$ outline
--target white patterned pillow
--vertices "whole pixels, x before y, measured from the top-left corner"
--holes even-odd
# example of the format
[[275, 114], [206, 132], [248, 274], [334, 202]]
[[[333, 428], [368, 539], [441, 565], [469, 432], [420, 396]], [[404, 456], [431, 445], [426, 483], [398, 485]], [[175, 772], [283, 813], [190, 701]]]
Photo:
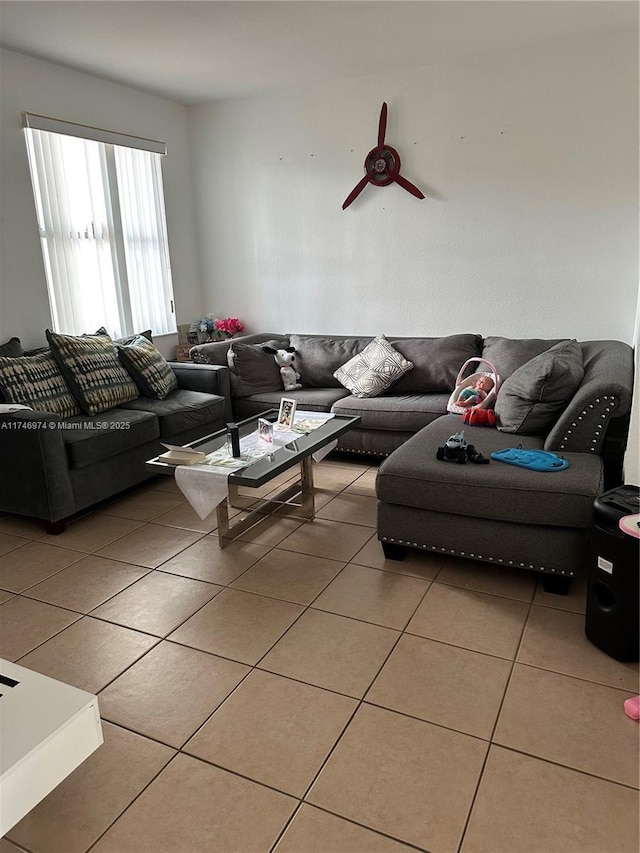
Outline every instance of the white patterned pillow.
[[413, 363], [405, 359], [389, 342], [384, 335], [379, 335], [360, 352], [334, 372], [333, 376], [356, 397], [363, 398], [375, 397], [390, 388], [400, 377], [413, 368]]

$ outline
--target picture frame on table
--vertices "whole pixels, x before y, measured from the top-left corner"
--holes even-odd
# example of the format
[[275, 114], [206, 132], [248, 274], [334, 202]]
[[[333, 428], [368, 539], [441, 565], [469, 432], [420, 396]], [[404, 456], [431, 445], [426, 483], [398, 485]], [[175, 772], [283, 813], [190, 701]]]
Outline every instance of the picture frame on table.
[[274, 440], [273, 433], [274, 427], [273, 423], [263, 418], [258, 418], [258, 434], [261, 440], [272, 445]]
[[280, 403], [278, 418], [276, 422], [277, 426], [290, 429], [294, 424], [297, 402], [295, 399], [282, 397]]

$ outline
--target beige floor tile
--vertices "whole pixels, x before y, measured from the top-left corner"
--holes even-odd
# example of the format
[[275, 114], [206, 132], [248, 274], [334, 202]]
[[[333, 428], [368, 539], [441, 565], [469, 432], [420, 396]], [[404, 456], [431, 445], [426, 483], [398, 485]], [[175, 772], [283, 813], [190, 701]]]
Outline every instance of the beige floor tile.
[[488, 745], [483, 741], [386, 710], [362, 705], [307, 796], [307, 801], [401, 840], [436, 853], [454, 853], [460, 841]]
[[438, 577], [438, 582], [457, 586], [473, 590], [502, 596], [528, 602], [532, 600], [536, 587], [537, 575], [530, 571], [514, 569], [475, 561], [451, 557], [444, 557], [442, 567]]
[[612, 688], [542, 670], [516, 664], [508, 689], [493, 742], [563, 765], [630, 786], [638, 787], [639, 726], [623, 713], [623, 703], [631, 694]]
[[9, 600], [14, 597], [15, 597], [14, 594], [8, 592], [0, 589], [0, 604], [1, 604]]
[[360, 458], [353, 454], [348, 456], [338, 451], [334, 451], [324, 457], [320, 462], [315, 465], [314, 470], [323, 470], [329, 468], [346, 468], [353, 473], [356, 477], [368, 470], [370, 466], [369, 462], [357, 461]]
[[352, 558], [351, 562], [357, 564], [422, 578], [433, 581], [437, 576], [443, 561], [442, 557], [415, 549], [410, 549], [405, 559], [401, 561], [386, 559], [376, 534], [374, 534], [359, 552]]
[[366, 696], [365, 701], [481, 738], [490, 739], [498, 714], [511, 668], [511, 662], [464, 649], [404, 634]]
[[17, 660], [77, 620], [80, 615], [60, 608], [18, 596], [14, 596], [0, 606], [0, 657], [10, 661]]
[[186, 745], [184, 751], [262, 783], [298, 797], [303, 795], [357, 706], [356, 700], [255, 669]]
[[29, 597], [80, 612], [87, 613], [147, 574], [151, 570], [91, 555], [84, 557], [74, 552], [80, 560], [74, 564], [32, 587], [28, 591]]
[[366, 470], [364, 466], [352, 465], [347, 466], [337, 465], [329, 465], [321, 463], [314, 466], [313, 475], [315, 487], [321, 489], [336, 493], [340, 492], [355, 481]]
[[317, 518], [313, 521], [307, 522], [280, 543], [279, 547], [283, 549], [348, 562], [359, 551], [369, 538], [371, 534], [371, 529], [365, 527]]
[[226, 586], [271, 550], [268, 547], [240, 541], [235, 541], [224, 549], [220, 549], [217, 536], [213, 535], [204, 537], [162, 565], [162, 571]]
[[573, 581], [567, 595], [559, 595], [545, 592], [543, 586], [543, 579], [539, 577], [536, 593], [533, 600], [535, 604], [584, 614], [586, 610], [587, 585], [588, 574], [586, 571]]
[[360, 699], [370, 685], [399, 636], [396, 631], [328, 613], [308, 609], [297, 622], [260, 663], [260, 668]]
[[316, 486], [314, 489], [314, 504], [316, 513], [318, 513], [322, 508], [336, 497], [336, 492], [326, 489], [321, 489]]
[[354, 481], [346, 487], [345, 492], [352, 494], [360, 494], [369, 496], [375, 498], [376, 494], [375, 486], [378, 469], [378, 467], [368, 469]]
[[103, 722], [104, 743], [83, 763], [10, 831], [9, 837], [28, 849], [44, 853], [84, 853], [122, 812], [163, 767], [175, 753], [167, 747]]
[[410, 633], [473, 650], [510, 659], [514, 658], [520, 641], [529, 606], [523, 602], [446, 585], [435, 582], [430, 588], [406, 630]]
[[99, 703], [102, 717], [139, 733], [179, 748], [186, 741], [250, 671], [246, 666], [168, 642], [161, 642], [99, 694]]
[[202, 520], [199, 516], [188, 502], [184, 502], [154, 518], [154, 523], [165, 525], [171, 527], [176, 527], [203, 533], [209, 533], [217, 528], [217, 515], [215, 509]]
[[45, 522], [24, 516], [14, 515], [8, 515], [0, 520], [0, 533], [10, 534], [31, 539], [37, 539], [45, 534]]
[[173, 493], [145, 488], [115, 500], [106, 506], [101, 512], [108, 515], [143, 521], [150, 521], [160, 515], [185, 503], [185, 497], [181, 494]]
[[156, 568], [202, 537], [201, 533], [189, 531], [153, 524], [146, 524], [99, 550], [98, 555], [151, 568]]
[[120, 625], [159, 636], [164, 636], [173, 630], [218, 593], [223, 587], [162, 572], [150, 572], [150, 573], [94, 610], [91, 615]]
[[0, 853], [24, 853], [24, 848], [18, 847], [9, 841], [5, 838], [0, 838]]
[[169, 636], [173, 641], [251, 665], [255, 664], [296, 620], [304, 608], [294, 604], [227, 588]]
[[19, 548], [0, 556], [0, 587], [8, 591], [21, 592], [25, 590], [82, 558], [82, 554], [76, 551], [45, 544], [37, 541], [32, 541]]
[[430, 585], [429, 581], [350, 564], [329, 585], [313, 604], [314, 608], [370, 622], [392, 628], [403, 629], [414, 612]]
[[178, 755], [95, 846], [91, 853], [195, 853], [199, 851], [218, 851], [226, 853], [268, 852], [297, 805], [294, 799], [188, 756]]
[[20, 664], [43, 674], [92, 693], [97, 693], [154, 645], [158, 640], [147, 635], [89, 617], [83, 618], [20, 660]]
[[492, 745], [462, 847], [463, 853], [589, 853], [638, 853], [638, 810], [637, 793], [631, 789]]
[[377, 524], [377, 501], [375, 497], [358, 494], [344, 492], [335, 497], [318, 511], [317, 517], [375, 528]]
[[274, 849], [274, 853], [411, 853], [416, 848], [407, 846], [307, 804], [303, 803]]
[[305, 521], [301, 518], [296, 518], [278, 514], [274, 514], [271, 516], [264, 516], [258, 523], [238, 537], [242, 541], [251, 542], [265, 546], [272, 547], [276, 546], [300, 527]]
[[341, 562], [275, 549], [268, 553], [232, 583], [232, 587], [304, 605], [310, 604], [316, 597], [345, 565]]
[[637, 693], [638, 689], [638, 664], [619, 662], [608, 656], [589, 641], [584, 634], [584, 617], [579, 614], [534, 605], [528, 620], [521, 648], [518, 654], [518, 662], [531, 665]]
[[169, 474], [161, 474], [146, 482], [146, 487], [151, 490], [157, 490], [182, 495], [182, 493], [175, 480], [173, 472]]
[[63, 533], [55, 536], [45, 534], [40, 541], [88, 553], [92, 553], [112, 542], [141, 527], [143, 522], [96, 513], [81, 518], [69, 524]]
[[0, 532], [0, 555], [7, 553], [19, 547], [27, 544], [30, 540], [24, 537], [14, 535]]

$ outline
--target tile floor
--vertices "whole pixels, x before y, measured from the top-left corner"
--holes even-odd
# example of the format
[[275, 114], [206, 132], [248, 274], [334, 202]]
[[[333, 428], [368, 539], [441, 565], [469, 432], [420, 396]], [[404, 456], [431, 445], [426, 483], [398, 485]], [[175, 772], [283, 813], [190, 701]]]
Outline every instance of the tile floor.
[[318, 511], [314, 523], [276, 516], [223, 551], [217, 549], [215, 516], [200, 521], [168, 478], [160, 478], [72, 523], [61, 537], [47, 536], [37, 524], [14, 517], [0, 518], [0, 656], [98, 694], [106, 743], [0, 841], [0, 853], [201, 853], [400, 853], [414, 850], [432, 853], [622, 853], [638, 850], [638, 725], [623, 715], [623, 700], [639, 691], [637, 666], [612, 661], [583, 637], [585, 585], [578, 582], [567, 598], [545, 594], [534, 575], [416, 553], [401, 563], [385, 561], [375, 536], [375, 467], [336, 457], [317, 465]]

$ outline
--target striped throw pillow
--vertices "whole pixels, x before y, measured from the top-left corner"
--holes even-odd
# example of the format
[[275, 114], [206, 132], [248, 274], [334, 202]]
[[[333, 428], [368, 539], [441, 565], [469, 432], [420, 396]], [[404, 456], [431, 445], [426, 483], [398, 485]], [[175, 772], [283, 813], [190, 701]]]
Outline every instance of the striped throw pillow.
[[135, 384], [119, 362], [115, 346], [109, 335], [89, 336], [73, 336], [55, 333], [47, 329], [46, 334], [50, 345], [52, 354], [81, 408], [87, 415], [95, 415], [137, 398], [139, 394]]
[[0, 391], [5, 401], [29, 406], [37, 410], [51, 412], [65, 418], [81, 414], [80, 408], [51, 353], [47, 351], [33, 356], [0, 357]]
[[118, 356], [123, 365], [134, 381], [142, 395], [157, 399], [164, 399], [169, 393], [177, 388], [177, 377], [165, 359], [152, 342], [140, 334], [129, 343], [124, 345], [117, 345]]

